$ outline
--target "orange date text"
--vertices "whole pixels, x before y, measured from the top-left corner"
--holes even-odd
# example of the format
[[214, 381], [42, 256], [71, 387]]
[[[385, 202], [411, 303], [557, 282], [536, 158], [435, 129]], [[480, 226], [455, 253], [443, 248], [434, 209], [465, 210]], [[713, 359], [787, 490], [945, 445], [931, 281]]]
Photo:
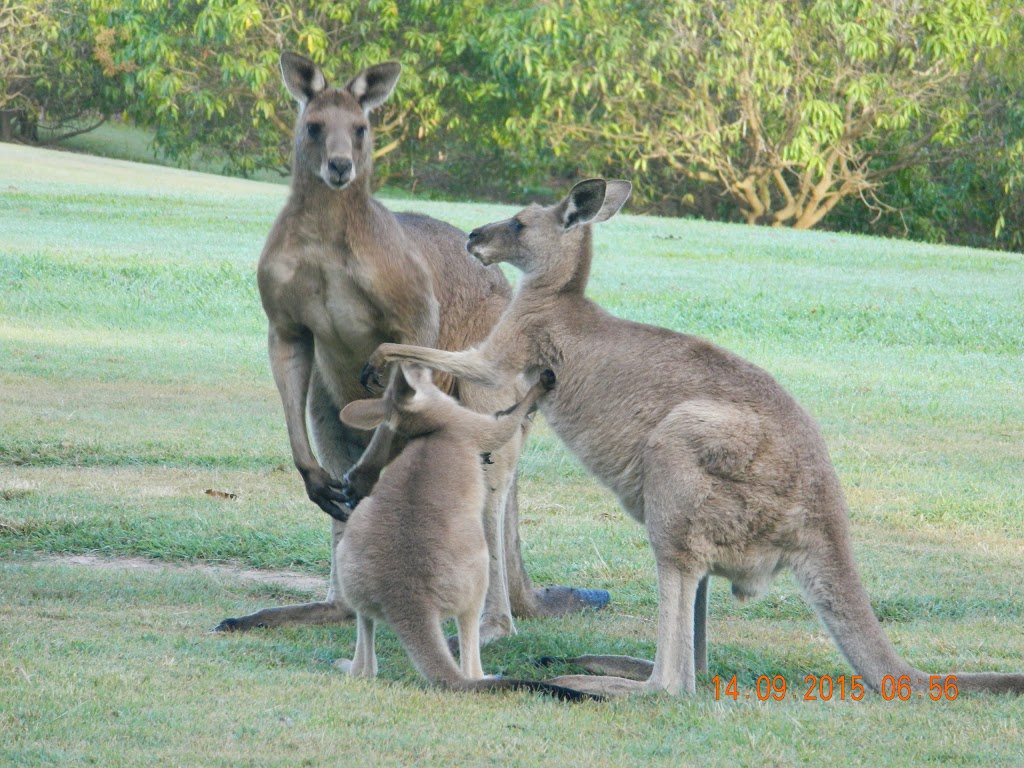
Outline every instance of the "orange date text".
[[[866, 689], [860, 675], [832, 677], [828, 676], [806, 675], [801, 685], [791, 685], [784, 675], [758, 676], [754, 689], [741, 692], [735, 675], [727, 679], [717, 676], [712, 679], [715, 691], [715, 700], [730, 698], [734, 700], [781, 701], [788, 699], [810, 701], [860, 701], [865, 697]], [[879, 693], [885, 701], [921, 699], [954, 701], [959, 694], [955, 675], [931, 675], [927, 679], [888, 675], [883, 678]]]

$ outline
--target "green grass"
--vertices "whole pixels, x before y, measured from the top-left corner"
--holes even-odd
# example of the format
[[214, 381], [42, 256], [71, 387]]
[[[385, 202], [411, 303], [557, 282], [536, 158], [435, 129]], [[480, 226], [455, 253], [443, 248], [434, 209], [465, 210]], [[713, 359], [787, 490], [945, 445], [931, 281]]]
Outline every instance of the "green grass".
[[[388, 631], [380, 638], [381, 677], [373, 681], [345, 680], [328, 662], [353, 650], [352, 626], [213, 635], [206, 631], [225, 616], [317, 596], [294, 587], [269, 586], [202, 569], [110, 570], [67, 565], [60, 555], [144, 556], [175, 564], [226, 564], [327, 575], [327, 526], [291, 466], [281, 409], [265, 358], [265, 325], [254, 281], [254, 264], [286, 187], [0, 144], [0, 765], [578, 765], [1020, 765], [1024, 760], [1020, 701], [981, 696], [949, 702], [748, 700], [760, 675], [780, 675], [802, 696], [806, 674], [850, 677], [850, 671], [786, 575], [763, 601], [739, 606], [716, 581], [712, 599], [711, 676], [738, 677], [741, 699], [716, 701], [709, 675], [692, 701], [658, 697], [570, 707], [528, 695], [458, 697], [424, 688]], [[617, 314], [707, 336], [768, 368], [819, 418], [849, 498], [857, 555], [876, 611], [902, 654], [924, 669], [1024, 670], [1024, 259], [1019, 255], [850, 237], [623, 216], [598, 229], [591, 295]], [[484, 649], [486, 670], [534, 677], [533, 657], [593, 651], [653, 655], [656, 605], [652, 559], [643, 533], [539, 424], [523, 458], [521, 499], [526, 562], [536, 581], [609, 588], [614, 604], [599, 614], [520, 622], [520, 634]], [[415, 208], [468, 228], [508, 215], [509, 207], [402, 200], [397, 209]], [[657, 371], [641, 371], [636, 386], [657, 387]], [[229, 501], [208, 496], [206, 488], [238, 494]]]

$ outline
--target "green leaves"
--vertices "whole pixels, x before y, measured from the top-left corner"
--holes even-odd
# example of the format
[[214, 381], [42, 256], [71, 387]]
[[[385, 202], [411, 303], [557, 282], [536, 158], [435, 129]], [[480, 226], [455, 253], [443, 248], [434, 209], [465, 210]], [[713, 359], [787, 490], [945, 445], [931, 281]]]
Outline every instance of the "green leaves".
[[[1024, 137], [1024, 124], [1008, 118], [995, 130], [990, 121], [1022, 99], [1020, 51], [1023, 18], [1011, 0], [930, 0], [920, 3], [856, 0], [668, 0], [664, 2], [481, 0], [200, 0], [171, 4], [148, 0], [81, 0], [74, 35], [85, 46], [73, 55], [56, 54], [56, 65], [39, 71], [36, 90], [64, 94], [79, 60], [95, 61], [105, 77], [89, 86], [133, 120], [154, 130], [159, 151], [183, 163], [201, 151], [221, 156], [226, 171], [242, 173], [288, 167], [293, 108], [278, 79], [277, 58], [281, 49], [297, 49], [317, 60], [336, 84], [371, 63], [398, 58], [405, 66], [396, 97], [377, 113], [378, 178], [413, 186], [421, 182], [459, 194], [513, 196], [558, 177], [631, 175], [636, 183], [635, 203], [669, 211], [688, 211], [683, 201], [703, 199], [701, 214], [798, 227], [814, 226], [842, 199], [862, 197], [883, 210], [889, 176], [924, 163], [936, 167], [968, 155], [1009, 169], [1003, 149]], [[21, 5], [39, 15], [23, 58], [59, 49], [67, 35], [55, 0], [32, 0]], [[13, 65], [0, 55], [0, 84], [14, 93]], [[4, 36], [0, 53], [14, 50]]]
[[[691, 182], [715, 183], [747, 221], [809, 227], [821, 220], [842, 198], [861, 195], [870, 198], [889, 173], [916, 164], [941, 161], [942, 152], [969, 152], [959, 128], [986, 108], [974, 101], [966, 86], [983, 71], [981, 51], [1007, 43], [1003, 28], [1007, 6], [975, 0], [907, 6], [903, 3], [826, 0], [804, 4], [748, 0], [681, 0], [641, 9], [632, 6], [618, 16], [608, 3], [590, 3], [585, 17], [576, 13], [575, 4], [563, 4], [558, 33], [578, 32], [573, 48], [562, 60], [556, 44], [547, 46], [530, 24], [513, 34], [542, 87], [543, 109], [552, 95], [559, 108], [556, 129], [549, 139], [555, 152], [596, 164], [593, 171], [611, 174], [621, 167], [658, 175], [656, 185], [639, 178], [638, 199], [652, 204], [686, 197]], [[666, 165], [689, 178], [659, 173]], [[516, 94], [520, 103], [529, 98], [526, 87]], [[614, 39], [614, 45], [598, 46], [602, 39]], [[547, 52], [538, 64], [536, 50]]]

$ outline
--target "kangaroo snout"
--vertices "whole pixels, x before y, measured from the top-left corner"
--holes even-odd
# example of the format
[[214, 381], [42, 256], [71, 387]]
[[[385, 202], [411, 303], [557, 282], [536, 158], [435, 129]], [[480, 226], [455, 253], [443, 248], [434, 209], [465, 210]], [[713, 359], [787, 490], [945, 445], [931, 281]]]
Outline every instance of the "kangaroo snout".
[[470, 231], [466, 244], [466, 250], [483, 264], [489, 266], [492, 262], [487, 258], [485, 250], [485, 239], [483, 235], [483, 231], [479, 228]]
[[328, 185], [334, 188], [339, 189], [345, 186], [352, 180], [353, 174], [353, 163], [350, 158], [340, 157], [334, 157], [327, 160], [324, 179]]

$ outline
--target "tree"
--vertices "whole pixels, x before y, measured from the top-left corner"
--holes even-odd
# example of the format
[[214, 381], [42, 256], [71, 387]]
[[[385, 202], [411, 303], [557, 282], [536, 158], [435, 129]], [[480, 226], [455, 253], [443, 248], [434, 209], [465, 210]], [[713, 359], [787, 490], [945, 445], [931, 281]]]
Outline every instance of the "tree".
[[961, 134], [971, 137], [967, 151], [956, 153], [940, 152], [925, 164], [906, 168], [887, 177], [876, 192], [891, 207], [880, 216], [865, 216], [862, 204], [840, 203], [825, 224], [831, 228], [914, 239], [1024, 251], [1024, 65], [1024, 9], [1018, 7], [1008, 16], [1007, 45], [985, 52], [985, 68], [970, 82], [967, 99], [978, 106], [973, 119], [961, 126]]
[[376, 115], [379, 177], [411, 187], [421, 184], [466, 195], [520, 197], [526, 187], [563, 186], [581, 175], [630, 176], [636, 183], [636, 199], [656, 210], [803, 228], [815, 226], [838, 207], [842, 225], [860, 228], [900, 220], [930, 239], [961, 235], [958, 225], [938, 224], [939, 212], [970, 220], [970, 232], [986, 231], [1001, 243], [1020, 242], [1024, 125], [1021, 51], [1024, 16], [1011, 0], [614, 0], [252, 0], [16, 0], [0, 8], [0, 116], [24, 115], [58, 122], [122, 109], [129, 119], [154, 131], [156, 148], [182, 164], [201, 156], [234, 173], [287, 168], [294, 108], [281, 85], [276, 63], [281, 49], [296, 49], [321, 63], [328, 74], [342, 79], [371, 63], [398, 58], [405, 66], [396, 95]]
[[95, 34], [86, 0], [24, 0], [0, 5], [0, 133], [4, 140], [44, 141], [53, 142], [94, 128], [105, 120], [108, 113], [116, 109], [117, 87], [114, 77], [120, 72], [109, 57], [109, 39]]
[[[668, 182], [674, 176], [711, 185], [732, 200], [746, 221], [806, 228], [816, 225], [839, 201], [856, 196], [877, 207], [884, 205], [874, 194], [886, 178], [902, 169], [971, 151], [970, 126], [978, 124], [988, 106], [970, 101], [970, 86], [986, 68], [985, 52], [1005, 46], [1008, 7], [977, 0], [908, 3], [903, 0], [675, 0], [657, 4], [567, 1], [520, 7], [516, 24], [497, 18], [488, 31], [502, 61], [516, 65], [539, 84], [540, 99], [515, 119], [523, 129], [546, 122], [554, 150], [615, 171], [631, 165], [640, 175], [640, 192], [652, 201], [679, 190]], [[644, 178], [657, 178], [664, 185], [654, 190]]]
[[[400, 147], [436, 150], [422, 144], [434, 131], [457, 132], [467, 125], [465, 105], [486, 97], [489, 85], [475, 81], [462, 58], [469, 56], [470, 20], [484, 12], [484, 0], [399, 2], [395, 0], [287, 0], [208, 0], [169, 4], [155, 0], [93, 0], [94, 8], [105, 8], [101, 23], [116, 33], [115, 61], [131, 70], [125, 81], [134, 99], [127, 112], [136, 123], [154, 128], [159, 149], [182, 162], [206, 154], [222, 161], [226, 170], [247, 174], [261, 168], [287, 170], [294, 107], [281, 85], [277, 62], [282, 49], [296, 50], [320, 62], [329, 76], [347, 78], [369, 64], [397, 58], [405, 65], [398, 92], [377, 114], [377, 157], [385, 158]], [[394, 158], [409, 165], [415, 162], [407, 152]], [[462, 99], [462, 111], [451, 107], [456, 98]]]

